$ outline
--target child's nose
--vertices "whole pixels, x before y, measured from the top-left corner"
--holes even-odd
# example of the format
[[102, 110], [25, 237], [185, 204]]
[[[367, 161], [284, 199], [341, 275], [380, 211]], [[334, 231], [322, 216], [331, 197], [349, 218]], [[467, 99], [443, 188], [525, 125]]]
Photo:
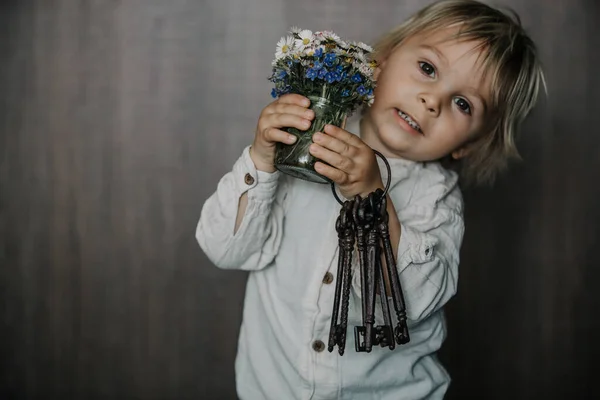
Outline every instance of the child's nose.
[[435, 100], [434, 96], [421, 95], [419, 99], [429, 113], [436, 115], [439, 113], [439, 102]]

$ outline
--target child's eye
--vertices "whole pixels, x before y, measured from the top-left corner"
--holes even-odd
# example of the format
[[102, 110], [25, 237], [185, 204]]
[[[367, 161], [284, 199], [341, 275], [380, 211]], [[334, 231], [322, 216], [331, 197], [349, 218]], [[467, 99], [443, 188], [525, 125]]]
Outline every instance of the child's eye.
[[422, 61], [418, 63], [419, 65], [419, 67], [423, 73], [430, 77], [434, 78], [435, 76], [435, 69], [431, 64], [427, 62]]
[[454, 99], [455, 104], [458, 106], [461, 111], [465, 113], [470, 115], [471, 113], [471, 107], [469, 103], [463, 98], [458, 97]]

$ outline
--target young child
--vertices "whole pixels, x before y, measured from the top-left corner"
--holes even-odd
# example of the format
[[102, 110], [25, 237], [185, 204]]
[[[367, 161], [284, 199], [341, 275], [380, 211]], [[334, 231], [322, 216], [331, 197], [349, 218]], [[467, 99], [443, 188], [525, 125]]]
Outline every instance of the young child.
[[255, 137], [203, 207], [196, 234], [200, 246], [218, 268], [250, 270], [236, 362], [237, 389], [240, 399], [441, 399], [451, 382], [448, 374], [435, 356], [447, 333], [442, 308], [456, 292], [460, 249], [463, 236], [463, 203], [458, 183], [459, 177], [474, 183], [491, 182], [509, 158], [517, 155], [513, 139], [518, 126], [534, 106], [544, 79], [534, 44], [516, 19], [477, 1], [455, 0], [432, 4], [383, 37], [375, 47], [377, 85], [374, 104], [365, 110], [357, 127], [350, 122], [344, 129], [328, 126], [316, 136], [310, 152], [330, 165], [317, 162], [316, 171], [332, 179], [343, 197], [363, 196], [382, 187], [388, 175], [371, 148], [386, 156], [393, 170], [388, 199], [389, 227], [407, 308], [410, 342], [393, 350], [374, 346], [371, 353], [356, 353], [353, 347], [353, 326], [361, 324], [360, 273], [354, 273], [348, 328], [348, 343], [344, 356], [326, 351], [334, 294], [338, 246], [335, 224], [340, 208], [329, 187], [292, 178], [276, 171], [273, 166], [275, 142], [292, 143], [293, 136], [281, 130], [285, 127], [307, 128], [313, 116], [307, 97], [287, 94], [265, 107], [259, 118]]

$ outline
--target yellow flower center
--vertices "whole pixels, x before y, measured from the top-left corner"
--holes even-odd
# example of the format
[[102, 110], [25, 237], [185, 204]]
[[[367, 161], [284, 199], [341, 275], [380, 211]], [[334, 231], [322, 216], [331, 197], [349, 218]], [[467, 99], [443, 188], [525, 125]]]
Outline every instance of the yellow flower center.
[[285, 53], [287, 53], [289, 49], [289, 46], [288, 45], [284, 45], [282, 48], [282, 52]]
[[306, 45], [310, 43], [310, 40], [308, 38], [304, 38], [302, 41], [303, 44]]

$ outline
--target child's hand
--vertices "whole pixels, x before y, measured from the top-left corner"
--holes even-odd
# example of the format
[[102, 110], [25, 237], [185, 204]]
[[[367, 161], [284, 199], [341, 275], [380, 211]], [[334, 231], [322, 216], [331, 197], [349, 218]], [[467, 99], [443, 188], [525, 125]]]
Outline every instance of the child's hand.
[[294, 143], [296, 139], [294, 135], [290, 134], [280, 129], [286, 127], [293, 127], [302, 131], [308, 129], [314, 116], [314, 112], [307, 108], [310, 104], [310, 100], [303, 96], [296, 94], [287, 94], [274, 101], [264, 108], [259, 118], [254, 141], [250, 151], [250, 155], [257, 169], [266, 172], [275, 172], [274, 164], [275, 146], [276, 142], [290, 144]]
[[326, 125], [324, 129], [325, 133], [315, 133], [310, 150], [312, 154], [330, 165], [319, 162], [315, 163], [315, 171], [333, 180], [338, 186], [340, 192], [345, 198], [350, 199], [357, 195], [364, 197], [378, 188], [384, 189], [375, 152], [358, 137], [336, 126]]

